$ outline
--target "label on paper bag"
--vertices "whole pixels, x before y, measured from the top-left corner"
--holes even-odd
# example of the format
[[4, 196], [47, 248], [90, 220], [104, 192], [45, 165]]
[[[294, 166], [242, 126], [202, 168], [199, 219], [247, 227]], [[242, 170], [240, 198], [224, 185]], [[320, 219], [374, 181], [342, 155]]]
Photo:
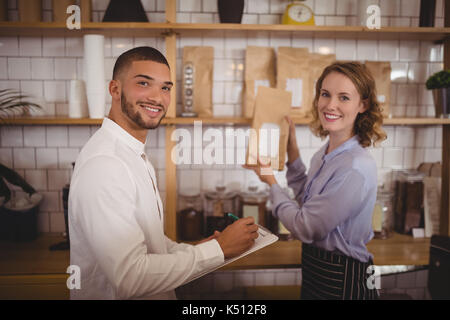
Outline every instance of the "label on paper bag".
[[303, 86], [302, 79], [300, 78], [290, 78], [286, 79], [286, 91], [290, 91], [292, 94], [292, 101], [291, 106], [295, 108], [300, 108], [302, 105], [302, 92]]

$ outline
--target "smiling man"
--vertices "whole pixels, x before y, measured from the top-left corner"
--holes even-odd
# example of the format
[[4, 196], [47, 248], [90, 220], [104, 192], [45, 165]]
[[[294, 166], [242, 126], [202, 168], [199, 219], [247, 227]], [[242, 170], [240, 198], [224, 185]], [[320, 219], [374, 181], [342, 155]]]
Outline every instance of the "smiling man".
[[238, 255], [250, 248], [257, 236], [257, 227], [252, 218], [240, 219], [220, 233], [218, 232], [196, 245], [180, 244], [168, 239], [164, 233], [164, 212], [153, 167], [144, 151], [148, 130], [157, 128], [164, 117], [170, 104], [170, 91], [173, 85], [168, 64], [164, 56], [156, 49], [149, 47], [138, 47], [125, 52], [117, 59], [109, 89], [112, 99], [111, 111], [98, 130], [82, 149], [77, 159], [71, 182], [69, 198], [69, 221], [71, 250], [70, 255], [71, 265], [79, 265], [81, 274], [81, 289], [72, 289], [71, 299], [175, 299], [174, 289], [207, 270], [218, 266], [226, 259]]

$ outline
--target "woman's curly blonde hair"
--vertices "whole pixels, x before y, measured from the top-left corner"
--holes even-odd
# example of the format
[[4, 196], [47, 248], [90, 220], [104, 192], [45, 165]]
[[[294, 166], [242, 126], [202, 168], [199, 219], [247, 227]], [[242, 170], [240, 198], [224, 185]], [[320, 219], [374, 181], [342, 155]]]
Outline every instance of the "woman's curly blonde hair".
[[370, 72], [365, 65], [358, 62], [344, 62], [346, 63], [335, 62], [324, 69], [316, 83], [315, 94], [312, 111], [313, 119], [310, 125], [312, 132], [317, 136], [324, 138], [330, 133], [323, 128], [319, 118], [318, 109], [318, 102], [323, 81], [327, 75], [334, 71], [345, 75], [353, 82], [362, 100], [366, 100], [367, 110], [363, 113], [357, 115], [353, 129], [353, 133], [359, 137], [360, 146], [367, 147], [372, 145], [377, 146], [381, 141], [385, 140], [387, 136], [385, 132], [382, 128], [383, 118], [381, 113], [382, 111], [377, 99], [375, 82]]

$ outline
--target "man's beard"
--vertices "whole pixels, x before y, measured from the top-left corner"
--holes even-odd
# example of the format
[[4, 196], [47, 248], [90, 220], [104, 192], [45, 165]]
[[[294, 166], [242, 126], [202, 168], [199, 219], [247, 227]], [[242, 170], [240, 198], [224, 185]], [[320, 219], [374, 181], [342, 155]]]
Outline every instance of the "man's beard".
[[[164, 111], [163, 115], [159, 119], [158, 123], [154, 124], [150, 123], [146, 123], [143, 119], [141, 115], [136, 109], [135, 113], [133, 109], [133, 104], [128, 102], [125, 97], [123, 93], [121, 95], [121, 106], [122, 112], [128, 116], [135, 124], [142, 128], [147, 129], [154, 129], [158, 127], [161, 121], [165, 116], [166, 112]], [[159, 105], [163, 110], [165, 110], [163, 106]]]

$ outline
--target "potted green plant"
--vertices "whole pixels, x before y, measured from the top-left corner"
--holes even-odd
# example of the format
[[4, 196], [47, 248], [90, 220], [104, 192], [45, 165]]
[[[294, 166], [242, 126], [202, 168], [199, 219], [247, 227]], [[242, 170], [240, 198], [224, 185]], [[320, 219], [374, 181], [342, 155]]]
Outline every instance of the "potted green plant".
[[435, 106], [436, 113], [436, 117], [450, 118], [450, 70], [443, 70], [434, 74], [427, 79], [426, 83], [426, 87], [428, 90], [432, 90], [433, 98]]
[[[37, 235], [37, 214], [40, 203], [43, 197], [16, 172], [0, 162], [0, 240], [23, 241], [27, 241], [35, 239]], [[26, 96], [15, 90], [8, 89], [0, 90], [0, 122], [6, 118], [20, 114], [32, 108], [41, 108], [39, 105], [25, 100]], [[27, 195], [20, 197], [13, 197], [9, 185], [14, 185], [20, 187]]]

